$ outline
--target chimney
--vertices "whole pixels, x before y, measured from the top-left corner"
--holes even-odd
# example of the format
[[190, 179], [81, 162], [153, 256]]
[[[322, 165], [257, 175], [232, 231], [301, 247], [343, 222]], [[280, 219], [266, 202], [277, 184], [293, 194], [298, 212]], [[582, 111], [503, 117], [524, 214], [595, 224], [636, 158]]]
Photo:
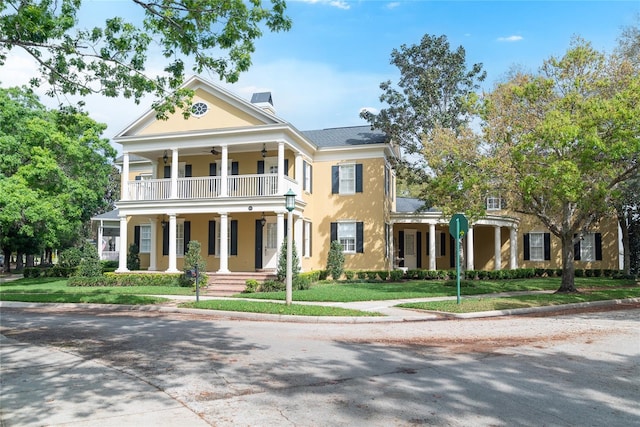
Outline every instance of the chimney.
[[254, 93], [251, 99], [251, 103], [261, 108], [272, 115], [276, 114], [275, 107], [274, 109], [271, 92], [261, 92], [259, 93]]

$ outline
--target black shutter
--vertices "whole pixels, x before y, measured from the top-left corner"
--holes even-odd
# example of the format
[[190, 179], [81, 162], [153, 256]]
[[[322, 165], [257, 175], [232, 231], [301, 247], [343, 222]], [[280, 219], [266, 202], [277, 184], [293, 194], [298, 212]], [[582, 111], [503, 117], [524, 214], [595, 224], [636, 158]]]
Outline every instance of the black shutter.
[[259, 160], [257, 163], [257, 174], [264, 174], [265, 164], [266, 163], [262, 160]]
[[453, 236], [450, 235], [450, 267], [456, 267], [455, 250], [455, 241], [453, 237]]
[[186, 164], [185, 167], [185, 177], [192, 177], [192, 165], [190, 164]]
[[440, 256], [445, 256], [446, 254], [446, 234], [444, 233], [440, 233]]
[[339, 192], [339, 166], [332, 166], [332, 175], [331, 173], [332, 179], [332, 194], [338, 194]]
[[428, 231], [426, 234], [426, 255], [430, 255], [430, 234]]
[[215, 255], [215, 245], [216, 235], [215, 231], [216, 227], [216, 221], [209, 221], [208, 224], [208, 255]]
[[169, 252], [169, 223], [165, 223], [167, 224], [163, 227], [163, 256], [167, 256]]
[[363, 165], [361, 164], [356, 164], [356, 183], [355, 187], [356, 193], [362, 193], [363, 191]]
[[137, 247], [139, 251], [140, 248], [140, 237], [141, 233], [140, 230], [140, 226], [134, 226], [134, 243]]
[[363, 222], [356, 222], [356, 252], [359, 253], [364, 253], [363, 231]]
[[183, 249], [185, 254], [186, 254], [188, 250], [188, 246], [191, 239], [190, 221], [185, 221], [183, 225], [184, 233], [184, 247]]
[[239, 164], [237, 161], [233, 161], [231, 165], [231, 175], [238, 175], [239, 173]]
[[523, 238], [523, 248], [524, 252], [523, 259], [526, 261], [530, 260], [530, 237], [529, 233], [524, 233]]
[[165, 164], [164, 169], [164, 179], [171, 178], [171, 166], [166, 166]]
[[404, 262], [404, 231], [402, 230], [398, 232], [398, 257], [400, 258], [399, 265], [400, 267], [404, 267], [405, 263]]
[[[580, 240], [579, 240], [575, 243], [574, 244], [574, 260], [581, 260], [581, 249]], [[575, 239], [577, 235], [574, 234], [574, 239]]]
[[217, 176], [217, 164], [215, 163], [210, 163], [209, 168], [209, 176]]
[[595, 233], [595, 259], [599, 261], [603, 259], [602, 254], [602, 237], [601, 233]]
[[337, 223], [336, 222], [332, 222], [330, 225], [330, 241], [332, 242], [338, 240], [337, 225]]
[[230, 229], [231, 235], [231, 242], [230, 255], [238, 255], [238, 220], [231, 220], [231, 231]]
[[255, 221], [255, 256], [254, 267], [257, 269], [261, 269], [263, 266], [263, 226], [260, 218]]
[[417, 251], [417, 268], [422, 268], [422, 234], [419, 230], [416, 235], [417, 241], [416, 249]]
[[[284, 218], [284, 238], [286, 238], [288, 234], [288, 222], [287, 218]], [[280, 249], [279, 247], [278, 249]]]
[[550, 260], [551, 258], [551, 252], [550, 237], [550, 233], [544, 233], [544, 259], [546, 260]]
[[289, 176], [289, 159], [284, 158], [284, 174], [285, 176]]
[[309, 181], [309, 187], [308, 189], [309, 193], [312, 193], [313, 183], [313, 167], [311, 164], [309, 167], [309, 176], [310, 174]]

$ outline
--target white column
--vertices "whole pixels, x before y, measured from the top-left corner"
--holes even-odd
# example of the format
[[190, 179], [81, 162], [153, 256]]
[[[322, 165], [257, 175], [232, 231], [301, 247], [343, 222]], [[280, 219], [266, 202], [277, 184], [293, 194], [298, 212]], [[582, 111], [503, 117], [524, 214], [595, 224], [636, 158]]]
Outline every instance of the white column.
[[171, 149], [172, 153], [171, 176], [171, 198], [175, 200], [178, 196], [178, 184], [177, 186], [178, 178], [178, 166], [179, 168], [178, 159], [179, 159], [178, 155], [178, 151], [175, 147]]
[[[303, 182], [303, 158], [301, 154], [296, 152], [295, 157], [294, 174], [294, 178], [298, 184], [299, 185], [299, 189], [297, 193], [302, 191], [303, 185], [302, 180]], [[301, 196], [301, 194], [298, 195]]]
[[436, 229], [435, 224], [429, 224], [429, 270], [436, 270], [436, 256], [437, 258], [436, 249]]
[[467, 270], [474, 270], [474, 240], [473, 227], [469, 226], [468, 231], [466, 235], [467, 247], [466, 251], [467, 261]]
[[284, 186], [284, 154], [285, 156], [284, 147], [284, 142], [278, 142], [278, 160], [277, 158], [278, 165], [278, 173], [277, 177], [278, 183], [278, 194], [284, 195], [288, 191]]
[[149, 267], [149, 271], [157, 271], [157, 265], [156, 261], [157, 257], [157, 225], [158, 223], [157, 219], [152, 219], [150, 223], [150, 232], [151, 236], [150, 247], [150, 255], [149, 253], [150, 260]]
[[101, 219], [99, 225], [98, 230], [97, 241], [98, 259], [102, 261], [103, 253], [103, 222]]
[[284, 213], [282, 212], [277, 212], [276, 222], [277, 238], [277, 250], [278, 258], [276, 259], [279, 259], [281, 247], [284, 240], [285, 229], [284, 226]]
[[221, 160], [220, 183], [220, 197], [227, 197], [228, 193], [228, 147], [225, 145], [222, 146]]
[[169, 215], [169, 243], [169, 263], [168, 268], [166, 272], [171, 273], [178, 272], [177, 267], [177, 247], [176, 243], [177, 229], [177, 224], [176, 215], [173, 213]]
[[495, 225], [494, 230], [494, 270], [501, 270], [501, 227]]
[[129, 153], [124, 151], [123, 156], [123, 163], [121, 177], [121, 200], [129, 200], [128, 190], [129, 170]]
[[116, 272], [124, 273], [129, 271], [127, 267], [127, 216], [120, 216], [120, 237], [119, 260], [119, 266]]
[[511, 226], [510, 231], [510, 269], [518, 269], [518, 260], [517, 256], [518, 252], [517, 231], [517, 228]]
[[229, 273], [228, 264], [228, 214], [223, 212], [220, 216], [220, 246], [219, 250], [220, 264], [218, 272], [221, 273]]
[[[295, 220], [293, 225], [295, 246], [297, 251], [299, 260], [302, 261], [303, 257], [302, 256], [303, 240], [302, 242], [303, 230], [303, 220], [301, 216], [297, 216]], [[302, 267], [301, 262], [299, 267]]]

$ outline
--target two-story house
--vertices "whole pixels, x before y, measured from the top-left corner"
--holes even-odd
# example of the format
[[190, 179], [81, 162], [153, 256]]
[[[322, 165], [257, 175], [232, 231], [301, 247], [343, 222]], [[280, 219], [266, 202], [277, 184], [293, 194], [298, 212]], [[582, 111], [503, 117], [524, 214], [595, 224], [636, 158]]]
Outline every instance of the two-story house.
[[[291, 228], [303, 271], [324, 269], [331, 240], [340, 240], [345, 254], [345, 268], [351, 270], [387, 270], [395, 268], [450, 269], [453, 265], [453, 246], [448, 230], [448, 220], [435, 210], [418, 211], [420, 201], [396, 196], [393, 160], [401, 153], [385, 135], [366, 126], [301, 131], [276, 115], [270, 93], [256, 93], [250, 102], [196, 76], [184, 84], [195, 92], [191, 116], [186, 120], [179, 111], [167, 120], [158, 120], [151, 109], [116, 136], [113, 140], [123, 146], [121, 199], [117, 204], [117, 211], [94, 218], [99, 227], [99, 241], [113, 243], [101, 257], [118, 255], [119, 272], [125, 272], [128, 246], [133, 242], [139, 246], [142, 269], [153, 271], [178, 272], [182, 267], [182, 259], [190, 240], [199, 240], [210, 273], [271, 271], [277, 268], [277, 253]], [[561, 265], [559, 244], [534, 218], [522, 218], [504, 209], [498, 196], [487, 199], [487, 215], [472, 225], [464, 241], [466, 267], [470, 269], [499, 269], [525, 267], [557, 268]], [[615, 222], [602, 221], [600, 230], [588, 235], [578, 252], [585, 267], [618, 269], [618, 234]], [[296, 194], [292, 223], [288, 225], [284, 194], [290, 190]]]

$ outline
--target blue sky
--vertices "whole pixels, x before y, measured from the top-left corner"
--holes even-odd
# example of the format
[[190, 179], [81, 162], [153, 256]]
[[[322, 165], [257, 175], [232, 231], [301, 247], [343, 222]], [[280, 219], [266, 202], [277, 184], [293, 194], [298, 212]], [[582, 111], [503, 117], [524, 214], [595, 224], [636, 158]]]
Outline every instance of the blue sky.
[[[614, 48], [622, 27], [637, 23], [636, 17], [640, 12], [640, 1], [469, 1], [297, 0], [288, 2], [287, 14], [293, 19], [293, 29], [284, 33], [267, 33], [257, 42], [252, 68], [234, 85], [222, 84], [225, 88], [248, 100], [255, 91], [271, 91], [278, 115], [301, 130], [367, 124], [357, 116], [362, 107], [379, 108], [380, 82], [387, 80], [395, 81], [398, 76], [397, 69], [389, 63], [391, 51], [403, 45], [417, 44], [425, 34], [446, 35], [453, 48], [463, 45], [469, 63], [481, 62], [488, 74], [484, 87], [487, 91], [514, 65], [535, 71], [547, 57], [562, 55], [568, 47], [572, 36], [578, 35], [592, 42], [595, 48], [608, 52]], [[105, 136], [112, 137], [148, 108], [150, 104], [136, 105], [130, 100], [115, 100], [93, 97], [86, 101], [91, 116], [110, 125]], [[91, 0], [83, 5], [80, 25], [115, 13], [132, 17], [133, 4], [124, 0]], [[2, 86], [26, 83], [37, 69], [20, 54], [12, 54], [0, 74]], [[206, 78], [216, 83], [217, 77], [204, 74]], [[52, 100], [46, 103], [54, 107], [58, 101]], [[150, 66], [161, 68], [161, 61]]]

